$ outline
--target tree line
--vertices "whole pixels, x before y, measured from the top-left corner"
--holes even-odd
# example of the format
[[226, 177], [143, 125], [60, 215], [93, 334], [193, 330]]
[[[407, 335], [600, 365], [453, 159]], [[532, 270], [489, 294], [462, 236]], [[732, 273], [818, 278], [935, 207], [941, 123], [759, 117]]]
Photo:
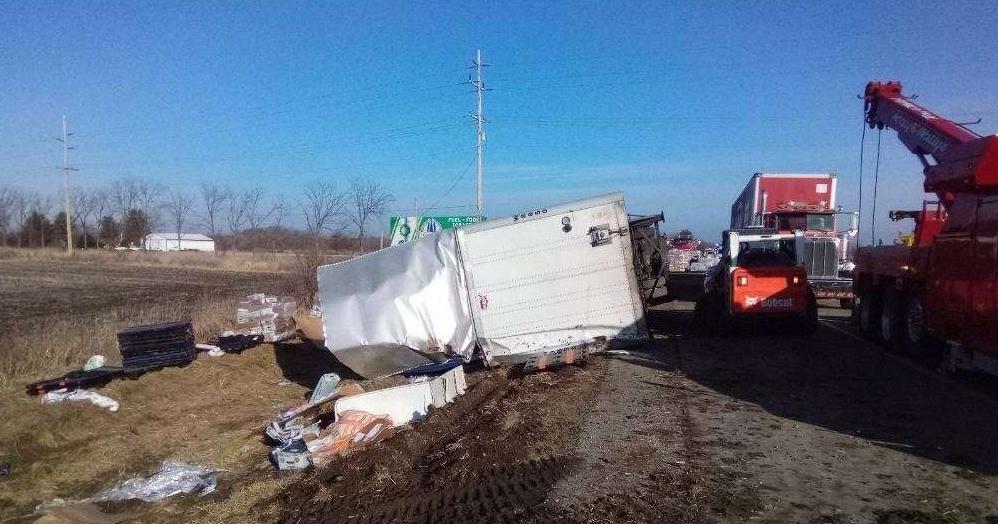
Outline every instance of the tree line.
[[[346, 239], [354, 239], [353, 248], [364, 250], [364, 238], [370, 226], [384, 214], [396, 198], [378, 181], [354, 179], [342, 191], [331, 181], [313, 180], [305, 183], [301, 192], [290, 198], [280, 194], [269, 194], [261, 185], [240, 191], [211, 181], [203, 182], [193, 189], [167, 188], [160, 184], [132, 177], [122, 177], [104, 186], [75, 188], [71, 197], [72, 226], [75, 246], [82, 248], [142, 247], [144, 238], [155, 229], [177, 234], [203, 231], [215, 240], [218, 249], [268, 249], [275, 250], [330, 247], [347, 248]], [[66, 234], [62, 195], [48, 195], [0, 184], [0, 246], [29, 247], [65, 246]]]

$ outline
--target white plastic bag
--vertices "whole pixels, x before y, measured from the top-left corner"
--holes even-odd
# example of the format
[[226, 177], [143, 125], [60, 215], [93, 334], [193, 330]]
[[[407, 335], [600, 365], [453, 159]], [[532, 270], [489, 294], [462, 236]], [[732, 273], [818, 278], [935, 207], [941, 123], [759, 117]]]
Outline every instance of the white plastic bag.
[[117, 501], [137, 499], [147, 502], [153, 502], [179, 494], [186, 494], [194, 492], [202, 496], [213, 492], [217, 486], [217, 472], [212, 470], [189, 464], [181, 461], [167, 460], [162, 465], [158, 471], [149, 477], [129, 479], [114, 487], [105, 490], [87, 500], [91, 502], [106, 501]]
[[88, 401], [97, 406], [108, 410], [115, 413], [119, 408], [119, 403], [111, 398], [89, 390], [80, 389], [69, 391], [65, 388], [47, 392], [42, 399], [42, 402], [47, 404], [65, 401]]
[[88, 371], [99, 368], [104, 366], [105, 362], [105, 358], [103, 355], [97, 354], [90, 357], [85, 364], [83, 368], [84, 371]]

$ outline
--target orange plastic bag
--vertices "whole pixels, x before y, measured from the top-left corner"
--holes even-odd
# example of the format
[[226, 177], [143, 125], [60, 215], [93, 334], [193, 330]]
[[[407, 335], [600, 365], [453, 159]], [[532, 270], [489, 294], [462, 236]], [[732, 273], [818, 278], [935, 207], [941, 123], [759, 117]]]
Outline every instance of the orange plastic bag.
[[386, 415], [375, 415], [361, 411], [353, 410], [348, 410], [341, 413], [337, 421], [321, 431], [317, 436], [305, 436], [304, 440], [314, 462], [318, 463], [338, 455], [346, 455], [352, 451], [364, 445], [385, 440], [393, 434], [392, 425], [392, 419]]

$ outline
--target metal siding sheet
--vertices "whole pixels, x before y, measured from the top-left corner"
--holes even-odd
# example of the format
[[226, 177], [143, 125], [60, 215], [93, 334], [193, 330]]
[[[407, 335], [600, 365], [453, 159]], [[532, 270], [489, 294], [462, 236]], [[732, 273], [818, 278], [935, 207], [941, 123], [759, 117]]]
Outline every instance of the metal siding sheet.
[[342, 362], [361, 375], [371, 377], [387, 375], [431, 361], [426, 354], [443, 353], [458, 355], [470, 359], [474, 348], [474, 330], [463, 273], [459, 260], [453, 230], [446, 230], [414, 241], [343, 262], [318, 268], [319, 296], [323, 313], [322, 321], [326, 347]]

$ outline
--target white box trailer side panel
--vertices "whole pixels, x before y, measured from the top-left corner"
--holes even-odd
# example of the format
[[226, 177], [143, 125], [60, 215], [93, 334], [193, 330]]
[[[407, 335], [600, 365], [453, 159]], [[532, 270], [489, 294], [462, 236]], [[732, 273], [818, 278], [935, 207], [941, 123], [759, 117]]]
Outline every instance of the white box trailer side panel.
[[[514, 363], [526, 360], [530, 354], [595, 342], [604, 337], [609, 342], [641, 342], [647, 339], [643, 308], [635, 277], [627, 217], [622, 194], [617, 193], [552, 208], [543, 208], [509, 218], [494, 220], [457, 230], [459, 248], [465, 271], [478, 341], [489, 361]], [[604, 231], [604, 238], [595, 245], [589, 232], [593, 228]]]

